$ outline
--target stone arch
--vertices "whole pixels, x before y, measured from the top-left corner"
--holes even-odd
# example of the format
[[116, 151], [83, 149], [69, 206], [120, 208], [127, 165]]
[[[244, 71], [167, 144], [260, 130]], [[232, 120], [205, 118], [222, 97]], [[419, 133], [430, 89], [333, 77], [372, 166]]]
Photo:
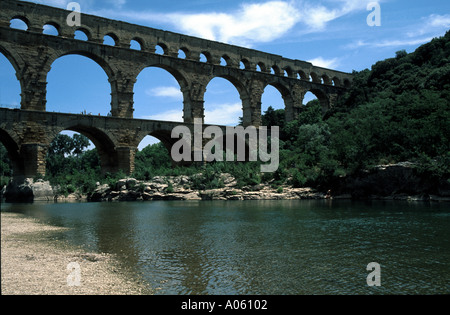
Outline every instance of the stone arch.
[[294, 101], [292, 97], [292, 94], [289, 88], [281, 83], [276, 81], [272, 81], [274, 82], [268, 82], [264, 88], [264, 92], [268, 86], [271, 86], [277, 90], [280, 94], [284, 102], [285, 116], [287, 121], [293, 116], [294, 106]]
[[20, 147], [18, 141], [11, 136], [8, 132], [0, 128], [0, 143], [2, 143], [8, 152], [8, 156], [10, 160], [13, 171], [13, 176], [19, 176], [24, 174], [24, 162], [20, 155]]
[[272, 75], [273, 74], [277, 76], [282, 76], [282, 72], [279, 66], [275, 65], [274, 64], [271, 68]]
[[308, 74], [302, 70], [300, 70], [297, 72], [300, 80], [309, 81], [310, 81], [310, 79], [309, 74]]
[[333, 85], [339, 87], [343, 86], [342, 85], [342, 84], [339, 78], [337, 77], [333, 77], [332, 80]]
[[[133, 93], [136, 93], [136, 84], [140, 75], [147, 69], [155, 68], [163, 70], [169, 74], [177, 81], [180, 92], [183, 96], [183, 101], [180, 103], [183, 104], [184, 102], [183, 109], [186, 109], [186, 103], [189, 99], [189, 93], [185, 92], [189, 90], [189, 84], [186, 78], [186, 75], [173, 67], [172, 66], [159, 63], [149, 63], [142, 66], [137, 73], [134, 84], [132, 89]], [[133, 107], [133, 111], [137, 108]]]
[[252, 66], [249, 60], [245, 58], [244, 58], [240, 61], [243, 66], [243, 69], [247, 70], [251, 70]]
[[79, 27], [75, 29], [74, 34], [74, 36], [77, 31], [78, 31], [82, 33], [87, 37], [87, 41], [92, 41], [93, 37], [92, 34], [93, 34], [91, 30], [89, 28], [85, 27]]
[[133, 41], [137, 43], [138, 45], [139, 43], [139, 49], [137, 49], [135, 50], [144, 51], [145, 49], [145, 44], [144, 46], [145, 41], [141, 38], [139, 37], [133, 37], [130, 42], [129, 45], [130, 43], [130, 49], [134, 49], [132, 47], [132, 43]]
[[47, 137], [47, 142], [46, 144], [48, 148], [52, 142], [56, 137], [59, 134], [63, 131], [71, 131], [79, 133], [83, 135], [89, 139], [95, 145], [100, 159], [101, 167], [103, 173], [113, 173], [118, 171], [118, 156], [115, 143], [111, 137], [100, 129], [94, 127], [81, 124], [76, 124], [74, 125], [69, 125], [58, 130], [53, 133]]
[[330, 103], [328, 95], [323, 91], [321, 89], [313, 88], [311, 89], [309, 89], [305, 92], [310, 92], [316, 96], [319, 101], [321, 105], [323, 114], [324, 114], [328, 111], [330, 107]]
[[14, 52], [14, 50], [11, 51], [0, 45], [0, 53], [3, 54], [10, 63], [14, 69], [16, 73], [16, 76], [20, 83], [22, 89], [22, 80], [20, 80], [20, 75], [19, 75], [21, 71], [24, 67], [25, 65], [22, 59], [19, 55]]
[[[205, 92], [207, 91], [207, 88], [213, 80], [218, 78], [226, 80], [229, 83], [236, 89], [238, 95], [241, 102], [241, 109], [242, 107], [243, 100], [249, 99], [248, 98], [248, 93], [246, 88], [242, 82], [237, 78], [231, 75], [217, 75], [213, 77], [207, 82]], [[237, 121], [236, 119], [236, 123], [237, 125]], [[205, 107], [204, 110], [205, 112]]]
[[286, 66], [288, 67], [283, 68], [284, 73], [286, 77], [292, 77], [294, 76], [294, 72], [290, 66]]
[[74, 50], [72, 51], [67, 51], [59, 55], [53, 55], [53, 56], [49, 58], [49, 60], [46, 65], [45, 69], [51, 70], [50, 69], [52, 64], [58, 59], [65, 56], [72, 55], [79, 55], [90, 59], [97, 63], [100, 67], [104, 70], [108, 77], [112, 77], [114, 74], [114, 72], [112, 68], [106, 60], [96, 54], [87, 51], [79, 50]]
[[12, 65], [16, 72], [17, 73], [18, 73], [24, 68], [25, 64], [19, 54], [15, 53], [15, 51], [14, 49], [10, 50], [0, 45], [0, 53], [2, 53], [9, 61]]
[[234, 63], [232, 59], [226, 54], [224, 54], [221, 58], [224, 60], [226, 64], [225, 65], [225, 66], [232, 67], [234, 66]]
[[61, 34], [61, 26], [56, 22], [50, 21], [46, 23], [45, 23], [43, 28], [43, 32], [44, 32], [45, 26], [50, 25], [48, 26], [52, 26], [57, 32], [57, 35], [54, 36], [60, 36]]
[[212, 54], [210, 52], [206, 51], [202, 51], [199, 57], [201, 58], [198, 60], [202, 60], [201, 59], [202, 54], [206, 59], [207, 60], [203, 62], [210, 63], [214, 63]]
[[15, 72], [15, 75], [19, 83], [20, 90], [19, 95], [20, 93], [20, 101], [22, 106], [23, 104], [22, 100], [24, 91], [25, 84], [22, 76], [22, 72], [25, 67], [25, 65], [20, 55], [16, 54], [14, 50], [9, 51], [11, 50], [6, 49], [0, 45], [0, 53], [5, 56], [12, 66]]
[[[183, 46], [182, 48], [181, 46], [178, 52], [178, 58], [183, 59], [190, 59], [190, 50], [187, 48]], [[184, 58], [182, 58], [182, 54], [184, 54]]]
[[108, 37], [112, 39], [114, 41], [114, 45], [111, 45], [117, 47], [118, 47], [120, 43], [119, 37], [112, 32], [109, 32], [105, 34], [102, 39], [103, 41], [103, 43], [105, 43], [105, 39]]
[[155, 53], [157, 53], [158, 48], [159, 46], [161, 50], [162, 48], [163, 54], [161, 54], [166, 56], [169, 55], [169, 46], [166, 44], [162, 42], [158, 42], [155, 46]]
[[48, 61], [43, 67], [45, 82], [48, 82], [48, 73], [50, 72], [51, 68], [56, 61], [61, 58], [67, 56], [75, 55], [76, 56], [82, 56], [87, 58], [91, 60], [99, 66], [105, 73], [108, 79], [110, 86], [110, 93], [112, 97], [111, 100], [111, 112], [114, 112], [114, 108], [113, 108], [115, 93], [117, 90], [116, 81], [114, 80], [115, 72], [109, 64], [104, 59], [93, 53], [85, 51], [79, 50], [74, 50], [72, 51], [67, 51], [60, 54], [56, 54], [50, 55]]
[[173, 139], [171, 136], [172, 130], [164, 129], [158, 129], [147, 133], [142, 137], [141, 138], [139, 143], [143, 141], [145, 137], [150, 136], [151, 136], [157, 139], [165, 146], [169, 153], [170, 154], [172, 147], [179, 139]]
[[14, 15], [10, 20], [11, 23], [14, 20], [19, 20], [26, 24], [27, 28], [25, 31], [28, 31], [30, 28], [30, 24], [31, 26], [29, 19], [26, 17], [22, 15]]
[[323, 74], [321, 78], [323, 80], [323, 84], [330, 85], [332, 84], [332, 80], [330, 78], [327, 74]]

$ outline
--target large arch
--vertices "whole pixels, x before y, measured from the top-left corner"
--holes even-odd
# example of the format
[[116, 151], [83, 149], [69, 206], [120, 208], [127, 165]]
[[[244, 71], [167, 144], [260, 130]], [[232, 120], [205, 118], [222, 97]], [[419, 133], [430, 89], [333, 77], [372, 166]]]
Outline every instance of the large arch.
[[48, 143], [46, 144], [48, 147], [57, 136], [59, 134], [64, 131], [71, 131], [76, 132], [83, 135], [89, 139], [93, 143], [97, 150], [100, 159], [101, 167], [103, 173], [114, 173], [118, 171], [118, 155], [116, 150], [116, 146], [112, 139], [104, 132], [100, 129], [88, 126], [82, 125], [73, 125], [65, 128], [48, 138]]
[[[160, 64], [151, 64], [144, 67], [139, 73], [133, 86], [134, 100], [134, 118], [140, 118], [160, 120], [183, 121], [184, 96], [182, 91], [189, 87], [184, 75], [180, 72], [168, 66]], [[152, 107], [150, 114], [146, 109], [154, 100], [159, 111], [155, 111]]]
[[204, 120], [205, 124], [224, 125], [231, 125], [235, 126], [239, 124], [239, 118], [242, 114], [243, 109], [242, 100], [247, 98], [247, 93], [243, 85], [234, 77], [225, 75], [223, 76], [217, 76], [211, 79], [208, 83], [204, 97], [204, 110], [205, 116]]
[[14, 140], [12, 136], [6, 131], [0, 128], [0, 141], [4, 146], [6, 148], [13, 172], [14, 177], [20, 176], [24, 174], [24, 162], [20, 155], [20, 148], [16, 140]]
[[330, 104], [329, 99], [326, 93], [320, 89], [317, 89], [313, 88], [308, 90], [308, 92], [310, 92], [314, 95], [316, 96], [319, 101], [322, 108], [322, 113], [324, 114], [329, 110]]
[[[287, 121], [293, 116], [294, 104], [294, 100], [292, 99], [290, 90], [286, 87], [280, 83], [274, 82], [270, 82], [264, 87], [264, 92], [261, 99], [262, 104], [261, 111], [262, 115], [266, 109], [270, 106], [276, 110], [279, 109], [285, 109], [285, 121]], [[277, 104], [265, 104], [266, 91], [270, 93], [269, 100], [273, 99], [271, 100]], [[280, 101], [279, 96], [282, 96]]]
[[[47, 74], [47, 93], [46, 97], [47, 101], [46, 108], [47, 111], [58, 111], [70, 113], [100, 115], [104, 116], [108, 115], [111, 111], [113, 83], [109, 82], [113, 72], [106, 62], [92, 54], [84, 52], [72, 52], [61, 55], [53, 60]], [[66, 110], [59, 110], [64, 107]]]
[[2, 70], [0, 74], [0, 106], [13, 107], [19, 107], [21, 102], [22, 86], [20, 80], [17, 79], [18, 67], [13, 57], [8, 58], [9, 54], [5, 53], [0, 46], [0, 64]]

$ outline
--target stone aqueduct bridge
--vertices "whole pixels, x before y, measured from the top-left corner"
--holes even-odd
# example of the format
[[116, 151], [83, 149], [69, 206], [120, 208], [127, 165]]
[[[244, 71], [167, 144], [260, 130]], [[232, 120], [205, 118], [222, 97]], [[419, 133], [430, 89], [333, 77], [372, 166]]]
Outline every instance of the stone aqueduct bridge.
[[[215, 77], [227, 78], [236, 88], [242, 101], [244, 126], [259, 126], [261, 122], [261, 98], [267, 85], [274, 86], [281, 94], [285, 103], [287, 121], [294, 120], [301, 110], [304, 95], [309, 91], [316, 95], [325, 111], [334, 105], [337, 99], [351, 83], [351, 74], [318, 67], [304, 61], [287, 59], [280, 56], [245, 48], [84, 14], [81, 17], [81, 26], [70, 27], [66, 22], [70, 11], [14, 0], [0, 0], [0, 51], [12, 63], [21, 87], [21, 110], [0, 109], [0, 138], [10, 154], [16, 177], [33, 177], [38, 174], [45, 174], [45, 155], [52, 140], [63, 130], [72, 130], [84, 134], [97, 146], [104, 171], [114, 172], [120, 170], [130, 173], [134, 167], [134, 156], [138, 145], [145, 136], [152, 135], [159, 139], [167, 146], [171, 145], [170, 132], [179, 123], [133, 119], [133, 90], [138, 76], [146, 67], [159, 67], [171, 73], [179, 83], [183, 98], [184, 124], [190, 128], [195, 118], [204, 118], [204, 95], [208, 84]], [[46, 112], [46, 98], [47, 76], [54, 61], [63, 56], [72, 54], [82, 55], [93, 60], [101, 66], [107, 75], [111, 88], [111, 117], [97, 117]], [[21, 19], [27, 26], [27, 31], [10, 28], [12, 19]], [[44, 25], [52, 25], [58, 32], [57, 36], [43, 34]], [[103, 38], [107, 35], [114, 39], [115, 46], [103, 45]], [[76, 31], [83, 31], [87, 37], [86, 41], [74, 39]], [[134, 40], [140, 44], [140, 50], [130, 49], [130, 43]], [[157, 45], [163, 49], [163, 55], [155, 53]], [[179, 51], [184, 52], [185, 58], [179, 58]], [[206, 57], [206, 62], [201, 61], [202, 54]], [[221, 65], [221, 60], [226, 60], [226, 65]]]

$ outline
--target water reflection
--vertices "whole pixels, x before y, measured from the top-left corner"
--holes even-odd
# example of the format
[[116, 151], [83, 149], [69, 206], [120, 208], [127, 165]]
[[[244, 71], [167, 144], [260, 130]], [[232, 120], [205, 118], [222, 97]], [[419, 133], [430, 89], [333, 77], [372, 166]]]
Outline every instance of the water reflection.
[[[6, 209], [35, 217], [46, 223], [71, 228], [58, 236], [74, 244], [84, 246], [89, 250], [115, 254], [126, 268], [147, 281], [162, 294], [355, 294], [392, 293], [425, 294], [450, 293], [450, 205], [444, 204], [381, 202], [322, 201], [295, 201], [203, 202], [112, 203], [7, 205]], [[366, 265], [374, 261], [382, 265], [382, 287], [370, 289], [366, 283]]]

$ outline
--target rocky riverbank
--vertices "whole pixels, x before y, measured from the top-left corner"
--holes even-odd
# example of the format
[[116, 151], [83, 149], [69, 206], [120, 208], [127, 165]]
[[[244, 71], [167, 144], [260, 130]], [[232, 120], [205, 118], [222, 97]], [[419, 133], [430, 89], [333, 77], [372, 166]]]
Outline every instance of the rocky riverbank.
[[34, 181], [28, 178], [23, 184], [10, 183], [3, 192], [8, 202], [54, 201], [61, 202], [85, 201], [100, 202], [125, 201], [180, 200], [289, 200], [312, 199], [370, 199], [393, 200], [430, 201], [450, 201], [450, 181], [444, 179], [438, 180], [418, 174], [414, 164], [406, 162], [389, 165], [380, 165], [369, 171], [363, 171], [353, 176], [338, 178], [322, 191], [311, 188], [295, 188], [289, 185], [273, 185], [269, 183], [240, 187], [234, 177], [229, 174], [221, 174], [217, 181], [221, 183], [220, 188], [212, 189], [195, 189], [197, 183], [202, 181], [202, 174], [190, 176], [157, 176], [148, 181], [142, 181], [131, 178], [122, 179], [112, 184], [97, 185], [93, 192], [87, 195], [76, 193], [65, 195], [58, 193], [59, 189], [42, 180]]
[[221, 174], [221, 180], [223, 183], [223, 187], [215, 189], [197, 190], [192, 188], [192, 177], [185, 176], [171, 177], [165, 177], [159, 176], [155, 177], [150, 181], [141, 181], [131, 178], [119, 180], [115, 186], [105, 185], [98, 186], [94, 192], [88, 199], [92, 201], [130, 201], [171, 200], [282, 200], [305, 199], [324, 199], [327, 195], [309, 188], [294, 188], [287, 186], [280, 186], [275, 189], [268, 185], [264, 185], [246, 186], [238, 189], [236, 180], [229, 174]]

